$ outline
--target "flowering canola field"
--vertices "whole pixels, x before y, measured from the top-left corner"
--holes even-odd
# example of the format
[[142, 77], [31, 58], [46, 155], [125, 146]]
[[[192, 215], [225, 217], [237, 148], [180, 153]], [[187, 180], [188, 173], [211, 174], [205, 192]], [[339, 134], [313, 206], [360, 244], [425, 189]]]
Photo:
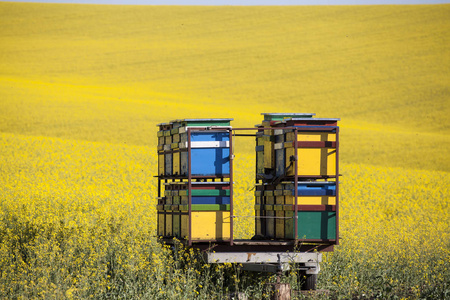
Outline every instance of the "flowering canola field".
[[[257, 299], [269, 296], [264, 284], [274, 279], [268, 276], [259, 281], [229, 265], [211, 266], [180, 248], [177, 259], [156, 241], [156, 138], [157, 124], [178, 118], [232, 117], [234, 126], [250, 127], [261, 122], [261, 112], [315, 112], [318, 117], [341, 117], [341, 241], [335, 252], [325, 256], [317, 287], [331, 291], [318, 297], [359, 298], [450, 298], [450, 178], [448, 104], [450, 73], [448, 39], [450, 6], [238, 7], [153, 7], [0, 3], [0, 263], [0, 296], [13, 299], [44, 298], [55, 299], [114, 298], [179, 299], [222, 299], [228, 292], [239, 291]], [[236, 216], [253, 216], [254, 141], [240, 138], [236, 140], [235, 182]], [[250, 238], [254, 232], [252, 218], [238, 218], [235, 233], [240, 238]], [[302, 280], [293, 273], [282, 278], [295, 288]]]

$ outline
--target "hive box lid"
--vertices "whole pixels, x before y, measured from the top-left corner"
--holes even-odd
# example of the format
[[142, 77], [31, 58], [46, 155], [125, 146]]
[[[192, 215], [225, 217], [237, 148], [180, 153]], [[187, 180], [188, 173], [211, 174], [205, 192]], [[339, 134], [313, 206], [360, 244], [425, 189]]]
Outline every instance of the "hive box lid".
[[282, 119], [289, 118], [311, 118], [316, 114], [314, 113], [261, 113], [261, 115], [264, 115], [264, 120], [269, 121], [284, 120]]
[[284, 119], [284, 121], [307, 121], [312, 122], [316, 121], [319, 122], [327, 121], [331, 121], [335, 122], [336, 121], [340, 121], [340, 118], [295, 118], [292, 117]]
[[234, 120], [235, 119], [229, 118], [209, 118], [205, 119], [180, 119], [171, 121], [175, 126], [175, 127], [182, 126], [197, 126], [201, 127], [212, 126], [230, 126], [230, 122]]

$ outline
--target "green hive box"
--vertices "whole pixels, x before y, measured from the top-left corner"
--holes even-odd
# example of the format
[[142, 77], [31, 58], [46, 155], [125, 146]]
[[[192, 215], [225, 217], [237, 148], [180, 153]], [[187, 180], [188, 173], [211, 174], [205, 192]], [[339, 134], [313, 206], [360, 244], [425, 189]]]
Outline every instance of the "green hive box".
[[320, 211], [302, 211], [298, 213], [298, 239], [336, 239], [336, 212]]

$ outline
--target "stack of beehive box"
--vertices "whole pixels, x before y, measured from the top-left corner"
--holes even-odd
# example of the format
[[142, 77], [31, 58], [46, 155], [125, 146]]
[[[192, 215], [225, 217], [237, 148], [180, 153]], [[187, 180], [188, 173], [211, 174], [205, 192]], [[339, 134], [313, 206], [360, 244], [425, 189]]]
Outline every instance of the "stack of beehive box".
[[309, 241], [335, 241], [338, 233], [338, 225], [336, 216], [338, 201], [338, 139], [339, 129], [337, 125], [338, 119], [324, 119], [314, 118], [314, 114], [264, 114], [264, 119], [261, 125], [257, 125], [258, 129], [256, 141], [256, 177], [257, 183], [255, 193], [256, 236], [273, 239], [293, 239]]
[[158, 139], [158, 174], [159, 180], [158, 195], [158, 236], [169, 238], [174, 237], [191, 241], [229, 240], [230, 236], [230, 213], [232, 202], [232, 180], [230, 155], [231, 143], [231, 132], [230, 119], [185, 119], [159, 124]]

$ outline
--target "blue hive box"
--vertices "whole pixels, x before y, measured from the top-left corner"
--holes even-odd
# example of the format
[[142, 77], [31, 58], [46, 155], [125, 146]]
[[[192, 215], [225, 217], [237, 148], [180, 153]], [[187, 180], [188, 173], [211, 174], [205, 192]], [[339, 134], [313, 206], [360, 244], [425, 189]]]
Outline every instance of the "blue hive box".
[[191, 201], [192, 199], [192, 204], [230, 204], [230, 197], [228, 196], [192, 196]]
[[299, 182], [298, 185], [298, 195], [301, 196], [336, 196], [336, 183], [334, 182]]
[[[203, 132], [191, 131], [191, 172], [192, 176], [222, 176], [230, 174], [230, 156], [229, 133], [222, 131], [211, 131]], [[181, 155], [181, 169], [183, 174], [187, 174], [187, 155]]]

